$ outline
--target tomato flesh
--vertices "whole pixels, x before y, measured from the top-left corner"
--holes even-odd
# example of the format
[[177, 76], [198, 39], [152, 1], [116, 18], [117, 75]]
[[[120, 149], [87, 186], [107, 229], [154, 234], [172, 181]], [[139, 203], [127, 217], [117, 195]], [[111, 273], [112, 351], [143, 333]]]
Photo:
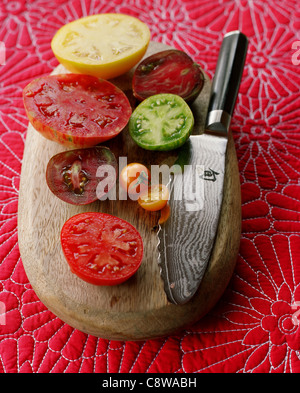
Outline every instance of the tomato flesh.
[[167, 205], [169, 197], [169, 192], [168, 188], [164, 185], [162, 184], [158, 184], [160, 185], [153, 185], [149, 187], [146, 191], [140, 194], [138, 201], [139, 205], [144, 209], [150, 211], [157, 211], [161, 210]]
[[167, 93], [179, 95], [186, 101], [190, 103], [195, 100], [203, 88], [204, 82], [204, 76], [200, 68], [185, 52], [178, 50], [165, 50], [152, 55], [143, 60], [137, 67], [134, 73], [132, 84], [134, 96], [139, 100], [143, 100], [150, 96], [162, 93]]
[[108, 214], [91, 212], [89, 213], [81, 213], [70, 218], [64, 225], [61, 231], [61, 243], [64, 254], [72, 272], [85, 281], [95, 285], [117, 285], [127, 280], [137, 271], [141, 264], [143, 256], [143, 241], [138, 231], [128, 222], [117, 217]]
[[23, 94], [24, 105], [29, 119], [34, 128], [47, 138], [69, 147], [90, 147], [112, 138], [119, 134], [127, 124], [132, 112], [130, 104], [126, 96], [121, 90], [111, 83], [88, 75], [64, 74], [41, 77], [35, 80], [25, 87]]
[[[109, 192], [115, 184], [116, 180], [117, 162], [115, 157], [111, 150], [105, 147], [96, 146], [96, 147], [66, 151], [53, 156], [48, 163], [46, 171], [46, 179], [49, 189], [59, 198], [68, 203], [76, 205], [85, 205], [100, 199], [104, 194]], [[97, 191], [97, 187], [100, 181], [104, 181], [101, 177], [97, 177], [97, 171], [99, 167], [104, 165], [109, 165], [112, 169], [105, 178], [105, 187], [101, 195]]]
[[51, 46], [54, 54], [60, 63], [71, 72], [89, 74], [106, 79], [110, 79], [118, 76], [128, 71], [140, 61], [146, 51], [150, 41], [150, 31], [147, 25], [137, 18], [125, 14], [109, 13], [97, 14], [78, 19], [61, 27], [52, 39]]
[[161, 209], [161, 214], [159, 219], [158, 224], [161, 225], [166, 222], [169, 218], [171, 213], [170, 206], [168, 203]]
[[175, 149], [183, 145], [190, 135], [194, 125], [194, 116], [189, 106], [180, 96], [172, 94], [157, 94], [146, 99], [139, 104], [133, 112], [129, 121], [129, 132], [133, 140], [141, 147], [147, 150], [151, 150], [166, 151]]

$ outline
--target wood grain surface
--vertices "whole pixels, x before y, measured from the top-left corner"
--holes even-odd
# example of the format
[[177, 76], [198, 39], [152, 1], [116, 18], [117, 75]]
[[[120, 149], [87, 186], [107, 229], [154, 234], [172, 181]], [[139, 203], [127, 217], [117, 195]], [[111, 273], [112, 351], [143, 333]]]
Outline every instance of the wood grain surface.
[[[155, 228], [160, 214], [145, 212], [135, 201], [99, 201], [87, 206], [76, 206], [67, 204], [54, 196], [48, 188], [45, 179], [45, 172], [48, 161], [53, 155], [67, 149], [43, 137], [29, 125], [26, 140], [22, 168], [19, 200], [18, 227], [19, 246], [24, 267], [29, 280], [39, 299], [56, 315], [71, 326], [89, 334], [108, 339], [125, 340], [141, 340], [159, 337], [177, 332], [198, 320], [214, 306], [226, 288], [233, 272], [239, 248], [241, 225], [241, 207], [239, 173], [233, 139], [230, 135], [226, 158], [226, 166], [223, 202], [218, 230], [211, 258], [202, 282], [196, 294], [186, 305], [176, 305], [169, 303], [165, 294], [157, 260], [157, 237]], [[89, 284], [81, 280], [71, 272], [61, 250], [60, 239], [60, 231], [66, 220], [78, 212], [99, 211], [115, 215], [128, 221], [137, 228], [143, 238], [145, 253], [140, 269], [133, 277], [123, 284], [112, 287], [100, 287]], [[138, 147], [131, 139], [126, 128], [119, 136], [102, 145], [109, 146], [117, 157], [127, 157], [128, 163], [135, 161], [142, 162], [147, 165], [156, 164], [172, 164], [177, 158], [177, 151], [160, 153], [146, 151]], [[206, 75], [204, 89], [192, 107], [195, 118], [194, 134], [202, 133], [211, 85]], [[130, 95], [132, 72], [111, 81]], [[152, 42], [145, 56], [169, 48], [162, 44]], [[61, 65], [55, 69], [55, 74], [67, 72]]]

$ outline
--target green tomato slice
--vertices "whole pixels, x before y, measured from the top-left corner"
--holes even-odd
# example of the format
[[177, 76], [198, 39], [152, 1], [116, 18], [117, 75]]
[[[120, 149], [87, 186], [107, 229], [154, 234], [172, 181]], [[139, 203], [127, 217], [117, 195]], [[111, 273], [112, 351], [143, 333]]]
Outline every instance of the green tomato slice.
[[180, 96], [172, 94], [158, 94], [149, 97], [139, 104], [132, 114], [129, 123], [129, 133], [137, 145], [147, 150], [169, 151], [178, 148], [184, 144], [191, 134], [194, 124], [194, 116], [189, 106]]

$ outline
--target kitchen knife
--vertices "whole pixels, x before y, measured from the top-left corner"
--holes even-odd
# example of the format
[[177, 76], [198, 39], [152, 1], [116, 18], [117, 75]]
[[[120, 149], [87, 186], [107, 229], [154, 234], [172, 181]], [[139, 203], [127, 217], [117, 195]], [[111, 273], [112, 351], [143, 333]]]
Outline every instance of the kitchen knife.
[[164, 288], [169, 301], [176, 304], [183, 304], [189, 301], [195, 294], [200, 284], [209, 261], [217, 230], [223, 195], [223, 187], [225, 168], [225, 158], [227, 146], [229, 128], [243, 72], [246, 57], [248, 42], [247, 37], [239, 31], [233, 31], [226, 34], [223, 39], [212, 84], [211, 94], [208, 109], [205, 132], [200, 135], [192, 135], [184, 146], [180, 149], [178, 159], [173, 168], [169, 168], [169, 183], [170, 197], [169, 202], [171, 213], [169, 219], [158, 228], [158, 261], [164, 283]]

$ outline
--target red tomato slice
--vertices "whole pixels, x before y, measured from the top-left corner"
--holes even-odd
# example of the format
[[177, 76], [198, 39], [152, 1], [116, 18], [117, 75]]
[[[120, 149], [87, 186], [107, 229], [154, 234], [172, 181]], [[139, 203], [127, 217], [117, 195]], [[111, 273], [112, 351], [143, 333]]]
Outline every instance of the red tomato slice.
[[151, 96], [163, 93], [175, 94], [181, 96], [185, 101], [190, 102], [194, 101], [201, 91], [204, 84], [204, 77], [201, 68], [183, 51], [171, 49], [159, 52], [144, 59], [137, 67], [134, 73], [132, 84], [134, 96], [139, 100], [143, 100]]
[[69, 147], [90, 147], [112, 138], [121, 132], [128, 122], [132, 112], [130, 104], [126, 96], [121, 90], [111, 83], [89, 75], [71, 74], [64, 74], [41, 77], [35, 80], [25, 87], [23, 94], [24, 104], [28, 118], [34, 128], [47, 138]]
[[[111, 150], [105, 147], [97, 146], [89, 148], [72, 150], [59, 153], [51, 158], [47, 166], [46, 173], [46, 181], [51, 191], [60, 199], [68, 203], [76, 205], [86, 205], [99, 199], [109, 192], [116, 182], [117, 162], [115, 157]], [[99, 182], [103, 182], [102, 190], [99, 191]], [[98, 170], [100, 167], [104, 168], [102, 172]]]
[[64, 225], [61, 231], [61, 243], [64, 254], [72, 272], [85, 281], [95, 285], [117, 285], [129, 279], [140, 267], [143, 256], [143, 241], [138, 231], [129, 223], [117, 217], [108, 214], [91, 212], [76, 215], [70, 218]]

